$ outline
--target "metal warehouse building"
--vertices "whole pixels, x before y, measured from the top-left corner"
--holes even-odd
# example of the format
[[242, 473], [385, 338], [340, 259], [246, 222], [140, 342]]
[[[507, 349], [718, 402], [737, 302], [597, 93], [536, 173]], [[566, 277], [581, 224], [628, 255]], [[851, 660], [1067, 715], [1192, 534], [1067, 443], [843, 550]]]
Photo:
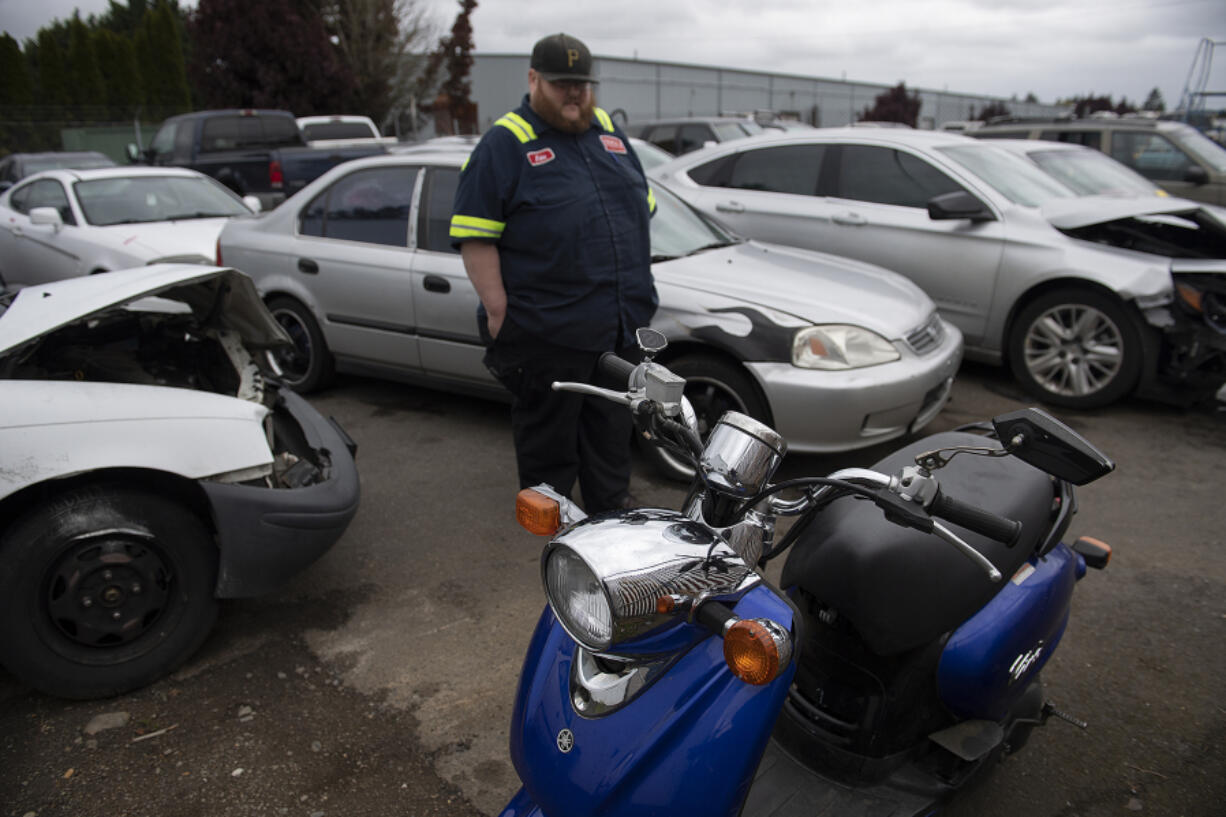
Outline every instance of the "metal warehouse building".
[[[674, 116], [697, 116], [770, 111], [826, 128], [854, 123], [860, 111], [872, 106], [878, 94], [892, 86], [854, 81], [611, 57], [594, 56], [594, 72], [601, 79], [596, 91], [598, 104], [623, 124]], [[472, 72], [472, 86], [480, 132], [487, 130], [498, 117], [518, 104], [527, 87], [528, 54], [475, 54]], [[981, 110], [990, 103], [1004, 103], [1014, 116], [1049, 116], [1067, 113], [1070, 107], [1024, 102], [971, 94], [908, 88], [919, 93], [922, 104], [918, 127], [931, 129], [949, 121], [970, 119], [971, 109]]]

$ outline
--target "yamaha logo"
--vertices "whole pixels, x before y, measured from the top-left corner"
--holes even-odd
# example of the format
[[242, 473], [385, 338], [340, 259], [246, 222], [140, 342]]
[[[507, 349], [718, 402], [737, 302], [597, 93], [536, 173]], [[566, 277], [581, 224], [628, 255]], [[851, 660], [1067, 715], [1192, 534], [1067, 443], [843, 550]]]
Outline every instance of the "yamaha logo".
[[575, 738], [573, 733], [569, 728], [564, 728], [558, 733], [556, 741], [558, 749], [564, 754], [568, 753], [574, 748], [575, 742]]

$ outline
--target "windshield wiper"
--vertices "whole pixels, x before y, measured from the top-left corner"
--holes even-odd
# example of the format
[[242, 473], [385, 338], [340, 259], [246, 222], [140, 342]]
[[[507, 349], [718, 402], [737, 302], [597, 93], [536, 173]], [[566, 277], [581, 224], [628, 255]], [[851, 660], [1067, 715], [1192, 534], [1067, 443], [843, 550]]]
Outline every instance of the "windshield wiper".
[[687, 256], [691, 256], [704, 251], [712, 249], [715, 249], [732, 246], [741, 242], [734, 240], [724, 240], [710, 243], [699, 247], [686, 253]]
[[208, 218], [216, 218], [225, 217], [229, 214], [201, 211], [196, 211], [192, 213], [185, 213], [172, 215], [165, 218], [170, 221]]

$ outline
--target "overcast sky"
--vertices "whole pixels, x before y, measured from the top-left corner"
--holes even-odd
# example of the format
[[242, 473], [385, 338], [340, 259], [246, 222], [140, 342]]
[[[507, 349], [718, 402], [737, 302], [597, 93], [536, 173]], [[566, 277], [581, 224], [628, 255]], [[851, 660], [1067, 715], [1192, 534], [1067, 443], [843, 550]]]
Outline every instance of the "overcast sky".
[[[482, 0], [473, 15], [476, 52], [526, 53], [540, 36], [562, 30], [583, 39], [596, 55], [720, 66], [891, 84], [904, 81], [911, 87], [1021, 98], [1032, 91], [1043, 103], [1074, 95], [1107, 94], [1141, 104], [1152, 88], [1159, 87], [1169, 110], [1178, 103], [1201, 38], [1218, 41], [1209, 90], [1226, 91], [1226, 0], [812, 0]], [[54, 18], [66, 19], [79, 7], [83, 17], [106, 10], [108, 0], [0, 0], [0, 27], [22, 42]], [[427, 11], [442, 34], [449, 30], [459, 8], [457, 0], [409, 0]], [[1226, 96], [1211, 100], [1226, 106]]]

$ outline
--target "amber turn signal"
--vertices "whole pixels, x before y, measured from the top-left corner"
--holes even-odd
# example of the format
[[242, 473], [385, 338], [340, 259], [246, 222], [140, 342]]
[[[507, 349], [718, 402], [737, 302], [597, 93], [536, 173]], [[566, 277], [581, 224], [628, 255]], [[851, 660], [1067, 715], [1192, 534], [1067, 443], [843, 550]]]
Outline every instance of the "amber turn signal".
[[524, 528], [531, 533], [538, 535], [553, 535], [561, 526], [561, 514], [558, 502], [532, 489], [523, 489], [516, 496], [516, 520]]
[[778, 644], [765, 625], [756, 620], [742, 619], [732, 624], [724, 634], [724, 656], [727, 664], [735, 676], [750, 684], [763, 685], [770, 683], [777, 677], [782, 667]]
[[1082, 536], [1075, 541], [1072, 547], [1074, 551], [1082, 556], [1087, 566], [1096, 569], [1102, 569], [1106, 567], [1110, 560], [1112, 553], [1110, 545], [1098, 539], [1088, 536]]

